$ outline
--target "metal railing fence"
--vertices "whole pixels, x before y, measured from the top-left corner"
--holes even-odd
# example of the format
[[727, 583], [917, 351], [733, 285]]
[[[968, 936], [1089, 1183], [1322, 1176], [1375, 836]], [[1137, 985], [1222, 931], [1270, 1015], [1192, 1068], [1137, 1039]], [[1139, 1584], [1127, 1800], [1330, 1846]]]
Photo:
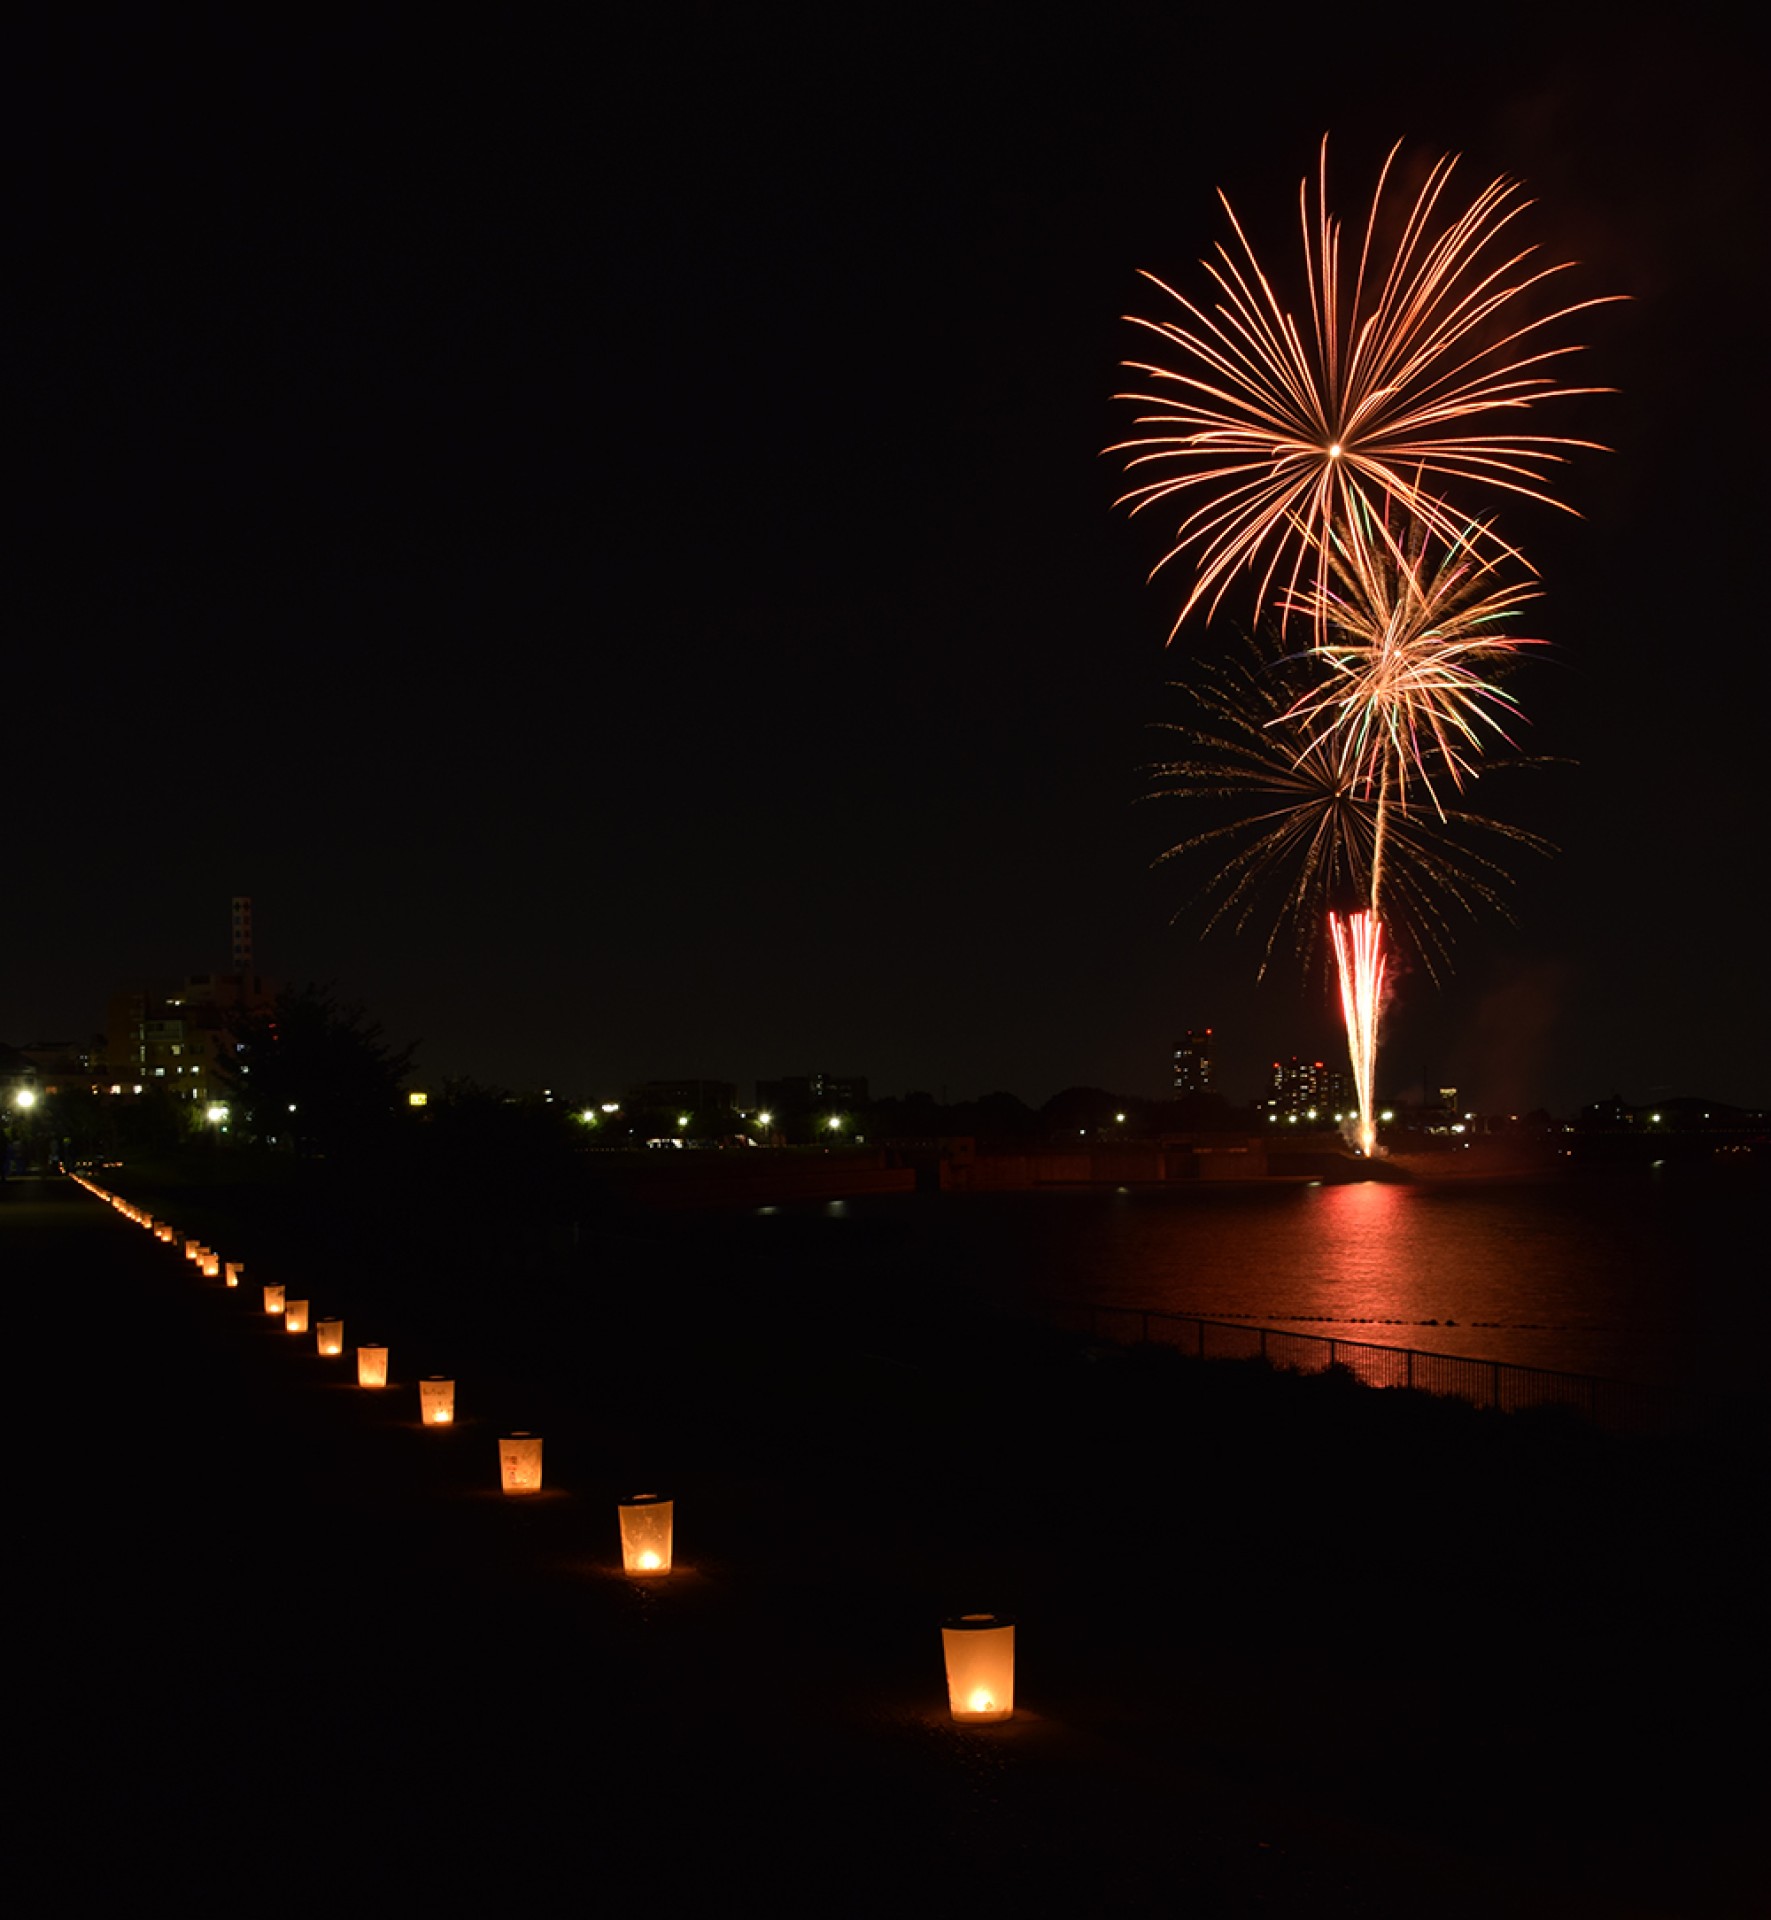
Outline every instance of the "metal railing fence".
[[1047, 1300], [1040, 1307], [1055, 1326], [1110, 1345], [1164, 1345], [1198, 1360], [1256, 1360], [1297, 1373], [1320, 1373], [1339, 1367], [1370, 1387], [1414, 1389], [1505, 1412], [1564, 1407], [1613, 1432], [1657, 1432], [1712, 1425], [1725, 1416], [1726, 1402], [1702, 1393], [1358, 1340], [1206, 1319], [1153, 1309]]

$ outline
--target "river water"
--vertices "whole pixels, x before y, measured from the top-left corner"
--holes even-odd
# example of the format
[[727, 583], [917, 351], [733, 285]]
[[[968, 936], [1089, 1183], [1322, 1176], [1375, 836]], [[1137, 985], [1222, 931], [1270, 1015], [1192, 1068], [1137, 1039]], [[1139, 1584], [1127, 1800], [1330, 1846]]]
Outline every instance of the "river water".
[[1768, 1268], [1762, 1252], [1771, 1191], [1760, 1177], [1643, 1172], [1539, 1182], [1275, 1183], [1155, 1189], [1057, 1189], [997, 1195], [924, 1195], [830, 1204], [825, 1217], [849, 1224], [871, 1280], [908, 1261], [922, 1281], [960, 1280], [1010, 1302], [1039, 1296], [1125, 1305], [1652, 1384], [1764, 1391], [1768, 1378], [1758, 1336]]

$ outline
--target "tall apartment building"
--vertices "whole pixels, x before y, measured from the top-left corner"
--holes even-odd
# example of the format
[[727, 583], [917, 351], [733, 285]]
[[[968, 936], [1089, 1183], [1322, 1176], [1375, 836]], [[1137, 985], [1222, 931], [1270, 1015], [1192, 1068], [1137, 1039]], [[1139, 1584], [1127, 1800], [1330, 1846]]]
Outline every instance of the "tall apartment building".
[[1172, 1084], [1175, 1097], [1212, 1092], [1212, 1029], [1187, 1030], [1181, 1041], [1175, 1044], [1172, 1055]]
[[176, 983], [159, 982], [123, 987], [111, 996], [107, 1009], [102, 1060], [95, 1064], [117, 1084], [161, 1087], [179, 1100], [212, 1100], [222, 1091], [215, 1067], [230, 1044], [230, 1023], [237, 1013], [265, 1011], [274, 1000], [274, 986], [252, 968], [251, 901], [237, 896], [232, 907], [232, 949], [235, 971], [187, 975]]
[[1328, 1066], [1324, 1061], [1310, 1061], [1295, 1055], [1273, 1062], [1266, 1108], [1270, 1116], [1283, 1120], [1314, 1118], [1324, 1125], [1355, 1108], [1349, 1072], [1344, 1068]]

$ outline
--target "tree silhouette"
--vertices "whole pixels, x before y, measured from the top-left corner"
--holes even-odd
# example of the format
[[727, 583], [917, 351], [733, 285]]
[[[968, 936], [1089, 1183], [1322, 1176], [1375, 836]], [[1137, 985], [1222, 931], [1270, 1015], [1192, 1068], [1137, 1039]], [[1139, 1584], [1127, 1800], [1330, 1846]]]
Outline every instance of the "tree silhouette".
[[359, 1006], [339, 1003], [331, 988], [311, 985], [280, 990], [269, 1009], [239, 1013], [229, 1025], [231, 1051], [217, 1066], [243, 1131], [267, 1144], [289, 1144], [299, 1158], [325, 1157], [371, 1149], [385, 1136], [399, 1107], [401, 1085], [411, 1069], [414, 1045], [396, 1051], [386, 1044], [381, 1027]]

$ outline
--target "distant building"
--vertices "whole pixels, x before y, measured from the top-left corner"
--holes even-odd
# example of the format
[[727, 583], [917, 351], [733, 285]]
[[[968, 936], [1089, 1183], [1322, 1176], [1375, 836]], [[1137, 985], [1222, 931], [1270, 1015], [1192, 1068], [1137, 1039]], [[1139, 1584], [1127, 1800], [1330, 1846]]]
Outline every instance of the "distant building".
[[234, 969], [240, 973], [251, 973], [253, 966], [252, 905], [250, 897], [237, 896], [232, 899], [232, 960]]
[[868, 1083], [866, 1077], [841, 1077], [821, 1073], [756, 1082], [758, 1108], [789, 1119], [815, 1114], [826, 1114], [849, 1111], [866, 1106], [869, 1100]]
[[626, 1110], [637, 1115], [670, 1113], [703, 1116], [734, 1111], [737, 1103], [736, 1083], [696, 1079], [650, 1081], [627, 1091], [623, 1104]]
[[225, 1091], [216, 1073], [217, 1064], [232, 1047], [231, 1024], [238, 1015], [267, 1012], [275, 999], [275, 987], [251, 968], [251, 901], [238, 896], [232, 902], [232, 951], [237, 964], [243, 955], [247, 964], [227, 973], [190, 974], [177, 983], [156, 982], [123, 987], [109, 998], [101, 1054], [92, 1064], [99, 1078], [118, 1090], [156, 1087], [183, 1101], [213, 1100]]
[[15, 1050], [18, 1054], [32, 1062], [47, 1082], [78, 1083], [88, 1078], [98, 1050], [96, 1038], [83, 1046], [71, 1041], [54, 1039], [34, 1041]]
[[1193, 1094], [1203, 1094], [1212, 1092], [1212, 1029], [1187, 1030], [1183, 1039], [1174, 1046], [1172, 1058], [1173, 1092], [1177, 1098]]
[[1312, 1120], [1327, 1125], [1355, 1109], [1348, 1070], [1294, 1056], [1273, 1062], [1268, 1096], [1264, 1104], [1270, 1117], [1281, 1120]]

